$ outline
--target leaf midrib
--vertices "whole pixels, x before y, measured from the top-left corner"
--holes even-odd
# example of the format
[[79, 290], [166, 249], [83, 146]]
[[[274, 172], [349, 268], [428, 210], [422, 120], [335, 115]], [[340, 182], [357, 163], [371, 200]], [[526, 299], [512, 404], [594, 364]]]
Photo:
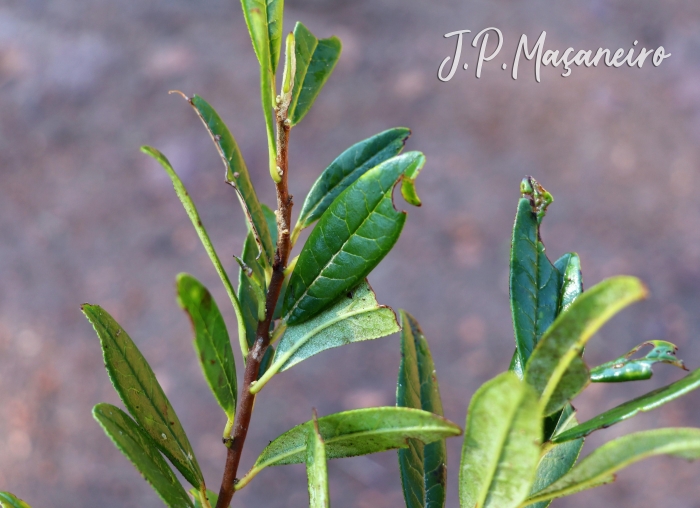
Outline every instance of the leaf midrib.
[[[369, 430], [338, 435], [324, 440], [326, 447], [331, 444], [345, 439], [356, 438], [361, 438], [367, 435], [379, 435], [393, 433], [403, 433], [409, 431], [419, 430], [439, 431], [452, 428], [446, 425], [442, 427], [436, 426], [427, 428], [423, 425], [417, 425], [415, 426], [406, 427], [375, 430]], [[301, 452], [306, 449], [306, 445], [304, 444], [286, 452], [273, 456], [274, 460], [271, 459], [260, 464], [256, 464], [253, 469], [260, 470], [288, 457]]]

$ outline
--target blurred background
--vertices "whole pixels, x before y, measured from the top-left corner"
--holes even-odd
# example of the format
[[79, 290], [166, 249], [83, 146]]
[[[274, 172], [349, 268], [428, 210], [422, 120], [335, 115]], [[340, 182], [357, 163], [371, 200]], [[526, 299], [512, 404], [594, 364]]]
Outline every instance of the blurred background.
[[[580, 253], [586, 287], [614, 274], [636, 274], [650, 286], [651, 298], [622, 312], [592, 340], [585, 354], [592, 366], [614, 358], [646, 339], [675, 341], [689, 368], [700, 367], [700, 5], [696, 0], [469, 1], [365, 0], [287, 0], [286, 28], [300, 19], [318, 36], [339, 35], [345, 47], [339, 65], [308, 116], [292, 133], [290, 182], [298, 210], [314, 178], [347, 146], [387, 128], [405, 124], [414, 130], [407, 147], [424, 151], [429, 160], [417, 183], [424, 207], [412, 209], [398, 246], [369, 278], [381, 303], [407, 309], [419, 319], [432, 347], [447, 417], [463, 425], [469, 398], [481, 383], [507, 368], [514, 345], [508, 298], [508, 245], [522, 177], [531, 173], [556, 197], [541, 232], [552, 260], [569, 250]], [[210, 488], [218, 489], [225, 453], [219, 438], [225, 421], [203, 379], [193, 353], [189, 321], [175, 303], [174, 278], [182, 270], [193, 274], [212, 288], [233, 334], [235, 319], [220, 283], [161, 167], [138, 151], [140, 144], [154, 145], [170, 158], [195, 200], [220, 255], [232, 272], [245, 235], [244, 219], [212, 143], [191, 108], [170, 89], [203, 95], [221, 113], [240, 145], [262, 201], [272, 204], [275, 196], [267, 171], [265, 131], [260, 112], [257, 64], [237, 0], [0, 0], [0, 490], [10, 489], [35, 507], [160, 507], [158, 498], [91, 419], [91, 406], [102, 401], [120, 404], [104, 371], [98, 340], [78, 308], [82, 302], [99, 303], [117, 318], [147, 356], [189, 434]], [[259, 397], [241, 467], [244, 472], [269, 440], [310, 417], [313, 406], [321, 415], [354, 408], [393, 404], [399, 357], [398, 335], [323, 353], [274, 378]], [[615, 506], [700, 507], [700, 464], [656, 457], [625, 470], [614, 484], [555, 502], [560, 507]], [[532, 63], [522, 61], [519, 80], [509, 78], [518, 39], [523, 32], [533, 41], [546, 29], [546, 49], [630, 48], [634, 40], [649, 49], [662, 45], [673, 55], [656, 69], [649, 60], [642, 69], [575, 68], [567, 79], [549, 67], [536, 84]], [[395, 508], [403, 504], [395, 452], [330, 462], [331, 496], [335, 508]], [[308, 505], [304, 466], [269, 468], [234, 498], [234, 506], [301, 507]], [[442, 38], [449, 31], [469, 29], [475, 33], [493, 25], [505, 34], [502, 53], [475, 79], [476, 52], [465, 39], [464, 60], [471, 65], [446, 84], [437, 80], [439, 63], [454, 52], [454, 39]], [[700, 426], [700, 390], [665, 407], [591, 436], [583, 453], [623, 433], [665, 426]], [[672, 366], [658, 365], [652, 381], [591, 387], [575, 402], [581, 420], [684, 375]], [[461, 439], [450, 440], [449, 507], [457, 506], [457, 468]]]

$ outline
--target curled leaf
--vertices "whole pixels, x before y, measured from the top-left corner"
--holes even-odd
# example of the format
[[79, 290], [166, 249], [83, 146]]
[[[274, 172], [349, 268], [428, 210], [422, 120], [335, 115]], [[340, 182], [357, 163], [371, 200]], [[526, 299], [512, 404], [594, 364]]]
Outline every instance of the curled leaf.
[[[667, 363], [688, 371], [683, 362], [676, 355], [678, 347], [669, 342], [660, 340], [652, 340], [640, 344], [621, 357], [591, 369], [591, 382], [620, 382], [650, 379], [653, 375], [652, 366], [656, 363]], [[632, 359], [631, 357], [644, 346], [652, 346], [653, 349], [642, 358]]]

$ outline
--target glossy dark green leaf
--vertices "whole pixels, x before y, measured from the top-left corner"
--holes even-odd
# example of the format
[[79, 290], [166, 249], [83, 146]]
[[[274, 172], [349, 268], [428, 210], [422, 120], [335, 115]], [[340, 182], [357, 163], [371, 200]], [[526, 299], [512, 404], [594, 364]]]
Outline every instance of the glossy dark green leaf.
[[[568, 472], [576, 462], [583, 446], [584, 438], [579, 439], [560, 444], [545, 443], [544, 447], [546, 451], [540, 460], [535, 479], [531, 489], [531, 493], [537, 492], [545, 488]], [[558, 415], [558, 419], [551, 433], [555, 435], [579, 424], [575, 417], [575, 409], [568, 403]], [[546, 500], [532, 505], [528, 508], [547, 508], [552, 500]], [[544, 433], [547, 437], [547, 429]]]
[[[541, 396], [546, 409], [544, 414], [550, 414], [559, 409], [569, 400], [575, 396], [585, 384], [575, 386], [570, 383], [569, 374], [565, 374], [572, 364], [578, 371], [585, 366], [579, 356], [582, 349], [593, 334], [609, 319], [619, 311], [628, 305], [647, 296], [647, 290], [637, 278], [626, 276], [619, 276], [605, 280], [580, 295], [571, 305], [568, 310], [560, 315], [541, 339], [533, 353], [526, 368], [525, 378]], [[558, 389], [565, 395], [563, 404], [549, 404], [561, 381], [568, 385], [566, 390]]]
[[225, 181], [235, 189], [248, 223], [249, 228], [253, 231], [257, 243], [266, 260], [271, 263], [274, 258], [274, 248], [267, 222], [249, 175], [248, 170], [237, 143], [226, 125], [215, 110], [203, 99], [196, 95], [188, 100], [206, 128], [217, 149], [225, 167]]
[[527, 495], [533, 482], [540, 455], [540, 445], [542, 437], [542, 415], [535, 391], [511, 372], [506, 372], [482, 385], [473, 396], [469, 406], [459, 474], [459, 495], [461, 508], [516, 508]]
[[[400, 310], [402, 329], [401, 361], [397, 385], [397, 406], [421, 409], [442, 416], [443, 411], [435, 369], [427, 341], [417, 321], [407, 312]], [[445, 492], [447, 476], [447, 456], [445, 439], [426, 445], [418, 440], [409, 440], [408, 447], [398, 451], [399, 464], [404, 496], [407, 508], [442, 508], [445, 504]]]
[[153, 488], [164, 503], [170, 508], [189, 508], [193, 506], [189, 497], [164, 459], [149, 435], [123, 411], [113, 405], [102, 403], [93, 407], [93, 416], [118, 449], [128, 458], [145, 479]]
[[261, 67], [270, 69], [273, 74], [276, 72], [281, 51], [283, 14], [284, 4], [283, 0], [241, 0], [243, 11], [255, 52]]
[[251, 389], [252, 394], [258, 392], [277, 372], [286, 370], [306, 359], [325, 350], [356, 342], [375, 339], [400, 331], [395, 314], [391, 308], [378, 304], [375, 294], [366, 279], [346, 294], [340, 297], [333, 305], [310, 320], [298, 325], [288, 326], [279, 342], [272, 365], [265, 374]]
[[[380, 407], [346, 411], [319, 418], [318, 423], [321, 436], [325, 443], [327, 459], [357, 456], [406, 447], [408, 439], [417, 439], [427, 444], [448, 437], [460, 435], [461, 431], [457, 425], [439, 416], [421, 410], [397, 407]], [[246, 485], [255, 475], [268, 466], [302, 463], [306, 460], [306, 441], [308, 430], [308, 422], [291, 429], [270, 443], [258, 458], [254, 466], [236, 486], [237, 490]]]
[[327, 464], [325, 445], [320, 433], [316, 419], [308, 424], [308, 428], [306, 444], [306, 466], [308, 482], [309, 501], [309, 508], [330, 508], [330, 498], [329, 494]]
[[318, 40], [303, 24], [298, 22], [294, 28], [296, 67], [295, 80], [292, 95], [292, 100], [288, 112], [288, 116], [294, 125], [298, 124], [307, 113], [331, 74], [340, 56], [342, 45], [337, 36]]
[[557, 315], [562, 312], [568, 309], [571, 304], [583, 291], [583, 285], [580, 258], [576, 253], [567, 253], [556, 261], [554, 265], [560, 277], [559, 286], [559, 302]]
[[229, 337], [224, 320], [210, 292], [198, 281], [189, 274], [179, 274], [177, 278], [178, 300], [181, 307], [187, 312], [194, 330], [194, 346], [205, 378], [217, 401], [231, 422], [235, 416], [237, 396], [237, 385], [235, 361]]
[[28, 504], [14, 495], [8, 492], [4, 491], [0, 491], [0, 508], [32, 508]]
[[370, 169], [390, 158], [400, 153], [411, 132], [406, 128], [393, 128], [378, 134], [353, 145], [336, 158], [324, 171], [313, 185], [303, 204], [295, 229], [299, 231], [309, 226], [319, 218], [331, 204], [339, 194]]
[[524, 376], [524, 373], [519, 354], [517, 348], [516, 348], [511, 359], [509, 367], [509, 371], [514, 372], [518, 377], [518, 378], [522, 380]]
[[162, 389], [149, 365], [130, 337], [112, 317], [98, 305], [83, 304], [82, 310], [96, 331], [101, 343], [105, 365], [111, 381], [120, 397], [133, 417], [147, 433], [158, 447], [192, 485], [199, 488], [203, 482], [202, 474], [189, 441], [174, 410]]
[[540, 238], [538, 214], [544, 211], [545, 205], [537, 206], [538, 201], [531, 195], [526, 194], [519, 200], [513, 231], [510, 262], [510, 300], [517, 350], [520, 357], [520, 365], [525, 366], [533, 350], [540, 338], [553, 322], [558, 311], [560, 276], [545, 254], [545, 248]]
[[[195, 489], [191, 489], [190, 492], [194, 499], [194, 508], [206, 508], [202, 503], [200, 497], [201, 493]], [[206, 490], [206, 494], [210, 507], [214, 508], [218, 500], [218, 494], [210, 490]]]
[[239, 338], [241, 342], [241, 348], [244, 355], [248, 352], [245, 345], [246, 330], [241, 307], [229, 278], [216, 252], [194, 204], [182, 182], [173, 169], [170, 163], [164, 155], [154, 148], [146, 146], [142, 146], [141, 151], [157, 160], [166, 171], [172, 181], [176, 194], [180, 200], [197, 233], [204, 248], [208, 255], [224, 286], [233, 306], [237, 318]]
[[664, 387], [657, 389], [609, 410], [593, 418], [554, 437], [553, 442], [559, 443], [586, 436], [597, 430], [607, 428], [615, 424], [630, 418], [641, 412], [649, 411], [678, 398], [700, 387], [700, 369], [696, 369], [682, 379]]
[[310, 319], [364, 279], [392, 248], [400, 234], [406, 219], [406, 213], [397, 211], [394, 207], [392, 197], [393, 188], [405, 173], [412, 173], [423, 166], [425, 158], [420, 152], [411, 152], [391, 158], [366, 173], [340, 194], [322, 216], [311, 233], [298, 258], [286, 292], [283, 314], [289, 325], [299, 324]]
[[[668, 341], [652, 340], [640, 344], [621, 357], [591, 369], [591, 382], [623, 382], [649, 379], [653, 376], [652, 366], [656, 363], [667, 363], [688, 371], [682, 360], [676, 357], [678, 347]], [[630, 357], [644, 346], [652, 346], [652, 350], [642, 358], [634, 359]]]
[[580, 491], [614, 481], [614, 473], [638, 461], [648, 457], [665, 454], [691, 460], [700, 459], [700, 429], [690, 428], [666, 428], [634, 433], [607, 443], [590, 454], [565, 475], [545, 489], [534, 494], [526, 502], [533, 503], [570, 495]]

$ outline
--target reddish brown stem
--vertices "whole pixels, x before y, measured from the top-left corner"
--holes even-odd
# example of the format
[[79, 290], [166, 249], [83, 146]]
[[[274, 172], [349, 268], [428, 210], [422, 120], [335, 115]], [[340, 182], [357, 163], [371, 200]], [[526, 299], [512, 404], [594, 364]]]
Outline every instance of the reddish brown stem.
[[277, 248], [272, 268], [272, 274], [266, 297], [265, 319], [258, 322], [255, 343], [248, 353], [241, 394], [231, 438], [227, 441], [228, 453], [216, 508], [228, 508], [235, 491], [236, 477], [241, 456], [251, 418], [255, 400], [255, 394], [250, 393], [250, 386], [257, 378], [259, 367], [270, 341], [270, 328], [274, 313], [284, 280], [284, 273], [291, 248], [290, 233], [291, 212], [293, 203], [288, 191], [287, 179], [288, 173], [288, 155], [287, 146], [289, 138], [290, 126], [286, 120], [286, 107], [276, 111], [277, 123], [277, 164], [281, 179], [276, 185], [277, 199], [277, 221], [278, 237]]

